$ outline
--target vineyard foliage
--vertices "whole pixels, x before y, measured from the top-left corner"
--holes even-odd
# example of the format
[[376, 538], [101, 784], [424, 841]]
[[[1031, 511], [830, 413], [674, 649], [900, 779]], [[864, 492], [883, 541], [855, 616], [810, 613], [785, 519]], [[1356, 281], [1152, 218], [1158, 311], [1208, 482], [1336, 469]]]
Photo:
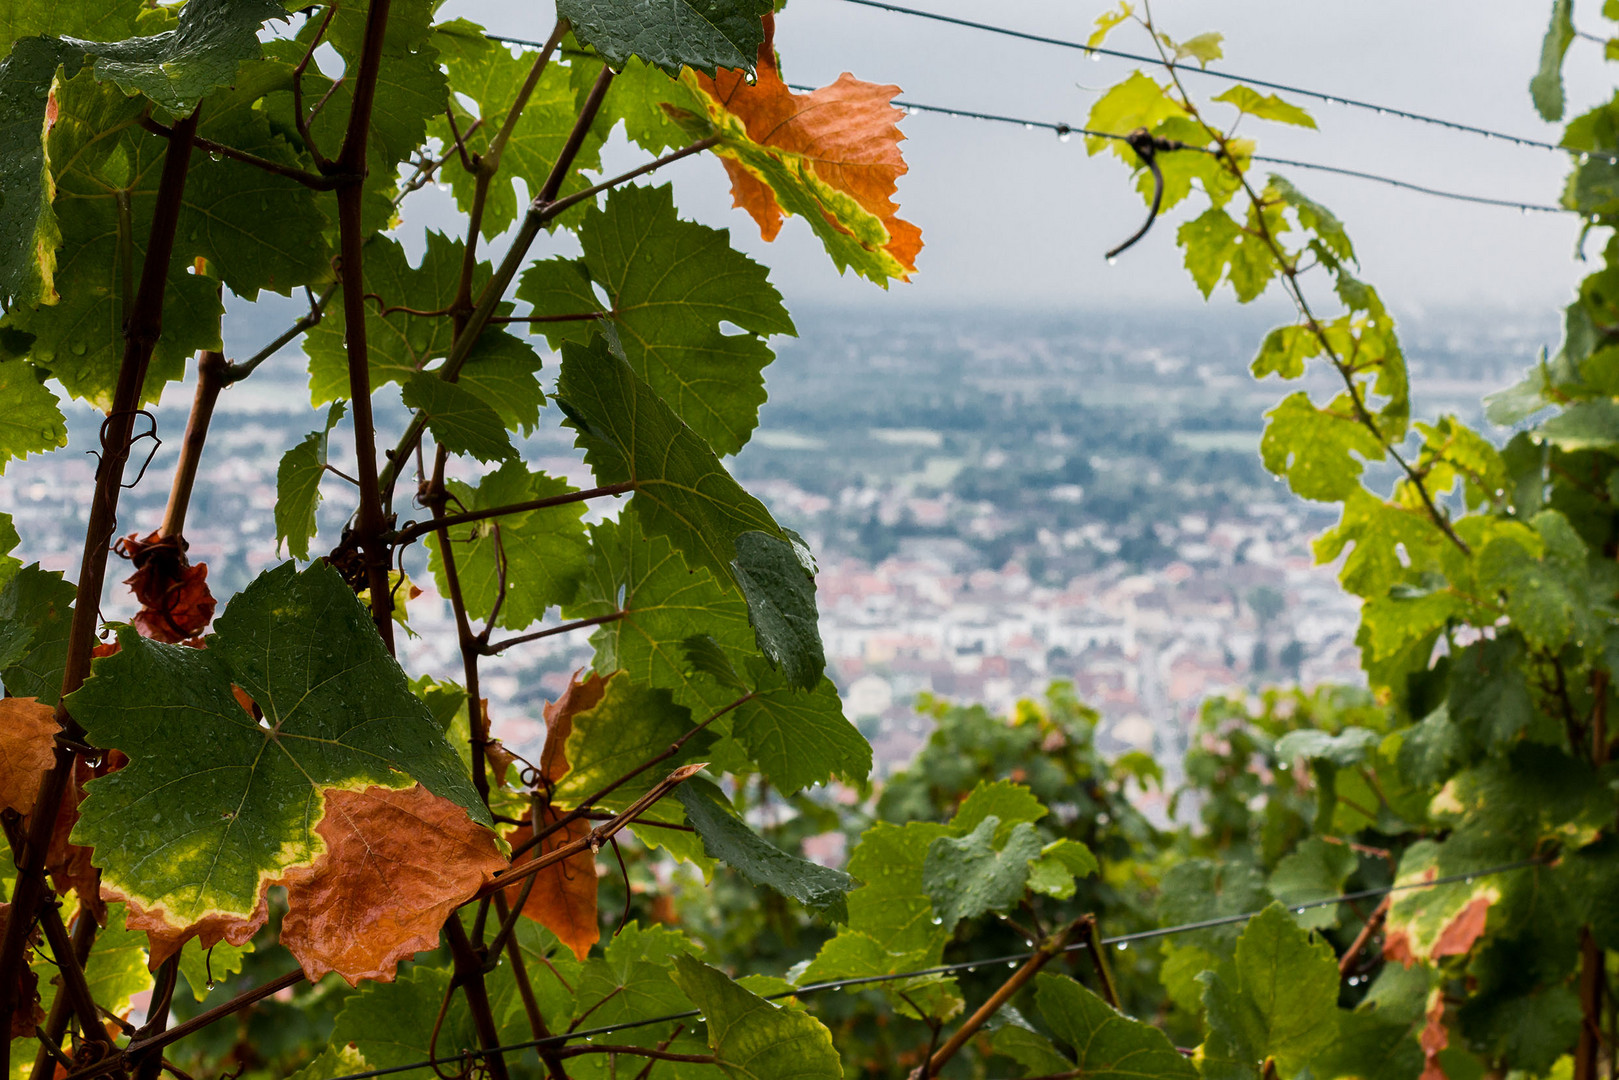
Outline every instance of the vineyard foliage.
[[[1206, 702], [1176, 791], [1150, 755], [1100, 753], [1096, 714], [1060, 684], [1010, 717], [924, 699], [933, 735], [911, 767], [876, 783], [870, 747], [843, 713], [817, 631], [814, 554], [725, 468], [757, 428], [773, 337], [796, 332], [770, 277], [720, 230], [683, 218], [659, 168], [704, 153], [763, 239], [808, 227], [836, 267], [887, 287], [915, 274], [923, 235], [899, 214], [899, 89], [849, 76], [807, 94], [783, 83], [766, 0], [566, 1], [544, 46], [514, 50], [424, 0], [189, 0], [12, 5], [0, 19], [0, 464], [68, 446], [61, 394], [102, 411], [82, 565], [73, 581], [9, 555], [23, 540], [0, 513], [0, 802], [0, 999], [10, 1077], [427, 1075], [815, 1078], [856, 1074], [1258, 1080], [1612, 1076], [1618, 1040], [1619, 842], [1610, 714], [1619, 653], [1619, 241], [1610, 241], [1567, 310], [1563, 344], [1487, 404], [1505, 439], [1445, 415], [1420, 420], [1394, 322], [1339, 219], [1285, 178], [1253, 170], [1255, 120], [1314, 128], [1298, 105], [1243, 84], [1202, 100], [1181, 83], [1185, 65], [1219, 60], [1218, 33], [1176, 41], [1128, 4], [1100, 19], [1090, 45], [1134, 29], [1163, 57], [1102, 93], [1088, 118], [1087, 150], [1115, 153], [1166, 215], [1202, 294], [1283, 292], [1299, 316], [1263, 339], [1252, 375], [1284, 383], [1325, 371], [1339, 389], [1288, 391], [1266, 416], [1262, 460], [1300, 496], [1342, 508], [1314, 550], [1363, 604], [1359, 638], [1369, 688], [1294, 690]], [[279, 461], [277, 564], [218, 606], [183, 534], [214, 405], [296, 340], [324, 421]], [[566, 632], [590, 635], [595, 660], [546, 711], [547, 739], [532, 762], [493, 739], [479, 660]], [[1619, 213], [1619, 97], [1569, 121], [1566, 205], [1598, 232]], [[120, 491], [143, 480], [152, 404], [190, 373], [194, 405], [162, 521], [121, 520]], [[456, 621], [460, 672], [407, 673], [394, 651], [409, 626], [404, 556], [416, 542]], [[255, 356], [223, 355], [225, 308], [267, 292], [308, 299], [308, 312]], [[1561, 116], [1571, 4], [1558, 0], [1531, 93], [1543, 115]], [[549, 424], [571, 431], [588, 489], [523, 460], [522, 439]], [[408, 246], [409, 195], [432, 182], [449, 186], [462, 227]], [[132, 623], [100, 624], [110, 551], [131, 562]], [[616, 138], [640, 150], [642, 166], [605, 177], [602, 148]], [[1174, 824], [1150, 821], [1135, 805], [1148, 790], [1168, 797]], [[324, 498], [348, 513], [338, 536], [316, 528]], [[803, 855], [810, 839], [847, 853], [836, 868]], [[394, 431], [372, 415], [378, 395], [410, 418]]]

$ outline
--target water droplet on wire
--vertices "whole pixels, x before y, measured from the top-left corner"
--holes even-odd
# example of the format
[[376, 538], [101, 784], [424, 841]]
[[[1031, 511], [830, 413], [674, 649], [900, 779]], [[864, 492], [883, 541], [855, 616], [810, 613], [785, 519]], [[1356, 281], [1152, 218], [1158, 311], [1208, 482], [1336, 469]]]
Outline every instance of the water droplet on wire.
[[1128, 947], [1128, 942], [1119, 942], [1116, 947], [1118, 951], [1126, 951]]

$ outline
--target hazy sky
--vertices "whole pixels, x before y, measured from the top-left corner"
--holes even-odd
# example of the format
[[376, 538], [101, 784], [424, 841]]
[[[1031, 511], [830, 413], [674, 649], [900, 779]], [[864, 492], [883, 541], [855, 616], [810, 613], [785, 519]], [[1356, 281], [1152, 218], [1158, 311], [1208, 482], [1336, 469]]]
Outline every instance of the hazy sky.
[[[1052, 133], [919, 113], [902, 121], [910, 173], [900, 182], [901, 215], [921, 225], [926, 243], [915, 280], [888, 296], [852, 276], [841, 280], [802, 221], [790, 220], [775, 243], [763, 244], [747, 216], [731, 208], [722, 169], [710, 158], [695, 159], [667, 170], [685, 214], [732, 230], [738, 246], [768, 264], [790, 303], [888, 302], [904, 308], [969, 305], [1102, 306], [1202, 302], [1180, 265], [1172, 233], [1184, 205], [1112, 267], [1102, 253], [1134, 230], [1144, 213], [1121, 164], [1108, 157], [1087, 158], [1081, 139], [1061, 143]], [[1154, 14], [1165, 31], [1182, 38], [1211, 29], [1226, 34], [1226, 66], [1234, 71], [1554, 141], [1560, 129], [1539, 120], [1527, 95], [1550, 5], [1540, 0], [1240, 0], [1159, 0]], [[828, 0], [793, 0], [779, 19], [777, 39], [788, 81], [822, 85], [846, 70], [871, 81], [896, 83], [914, 101], [1081, 124], [1099, 91], [1124, 77], [1132, 65]], [[1399, 310], [1474, 304], [1538, 310], [1565, 303], [1582, 270], [1572, 258], [1579, 220], [1442, 201], [1362, 181], [1282, 169], [1303, 190], [1342, 216], [1361, 254], [1363, 272]], [[1567, 164], [1562, 156], [1317, 102], [1301, 101], [1318, 118], [1319, 132], [1245, 121], [1244, 132], [1260, 137], [1260, 152], [1383, 173], [1431, 186], [1536, 202], [1555, 202]], [[1043, 0], [990, 5], [952, 0], [911, 0], [911, 6], [1081, 40], [1104, 4]], [[551, 22], [551, 6], [516, 0], [452, 0], [445, 12], [466, 15], [508, 35], [544, 38]], [[1612, 92], [1600, 45], [1576, 40], [1565, 65], [1571, 104], [1576, 111]], [[1120, 27], [1108, 44], [1134, 52], [1148, 45], [1140, 28]], [[1593, 1], [1575, 6], [1581, 28], [1606, 33]], [[1191, 76], [1193, 93], [1217, 94], [1225, 84]], [[609, 164], [634, 163], [639, 152], [624, 147]]]

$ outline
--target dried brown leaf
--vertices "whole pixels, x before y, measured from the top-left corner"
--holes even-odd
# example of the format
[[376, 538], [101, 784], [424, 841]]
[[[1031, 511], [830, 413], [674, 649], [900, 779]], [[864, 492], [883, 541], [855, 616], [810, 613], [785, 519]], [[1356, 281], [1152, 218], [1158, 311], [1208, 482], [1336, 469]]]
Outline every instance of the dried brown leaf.
[[452, 911], [508, 865], [493, 833], [472, 821], [462, 807], [417, 785], [401, 791], [372, 786], [362, 791], [326, 789], [324, 815], [316, 828], [328, 847], [312, 866], [291, 869], [279, 882], [287, 887], [289, 910], [279, 936], [313, 982], [333, 970], [355, 985], [362, 979], [392, 981], [399, 961], [438, 946], [441, 927]]

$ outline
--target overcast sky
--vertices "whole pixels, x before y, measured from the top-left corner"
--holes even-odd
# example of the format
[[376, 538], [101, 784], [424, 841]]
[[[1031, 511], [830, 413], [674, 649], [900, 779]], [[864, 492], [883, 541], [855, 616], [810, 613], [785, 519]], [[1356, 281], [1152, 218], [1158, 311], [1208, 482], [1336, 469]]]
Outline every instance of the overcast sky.
[[[851, 276], [841, 280], [802, 221], [790, 220], [775, 243], [763, 244], [748, 217], [731, 207], [719, 163], [702, 157], [667, 170], [684, 214], [731, 230], [738, 246], [769, 265], [790, 304], [891, 303], [906, 310], [947, 305], [1091, 307], [1141, 303], [1201, 304], [1180, 263], [1172, 232], [1192, 199], [1112, 267], [1102, 253], [1134, 230], [1144, 212], [1122, 165], [1110, 157], [1087, 158], [1080, 138], [1064, 143], [1048, 132], [919, 113], [902, 121], [910, 173], [900, 181], [901, 215], [921, 225], [926, 243], [913, 284], [894, 287], [892, 297]], [[1211, 29], [1226, 34], [1224, 66], [1230, 70], [1553, 141], [1561, 129], [1540, 121], [1527, 96], [1550, 6], [1540, 0], [1159, 0], [1154, 13], [1164, 30], [1181, 39]], [[788, 81], [823, 85], [847, 70], [866, 80], [899, 84], [907, 98], [926, 103], [1081, 124], [1099, 92], [1128, 74], [1128, 63], [855, 6], [838, 0], [793, 0], [779, 19], [777, 39]], [[1281, 169], [1345, 220], [1361, 254], [1364, 275], [1406, 312], [1461, 305], [1541, 311], [1565, 303], [1582, 270], [1572, 258], [1578, 219], [1453, 203], [1356, 180]], [[1430, 186], [1535, 202], [1556, 202], [1567, 158], [1319, 102], [1301, 101], [1318, 119], [1319, 132], [1248, 122], [1244, 133], [1260, 137], [1260, 152], [1378, 172]], [[996, 5], [949, 0], [911, 0], [911, 6], [1081, 40], [1104, 4], [1068, 0], [1028, 0]], [[480, 20], [494, 32], [543, 39], [550, 25], [550, 7], [517, 0], [453, 0], [444, 10]], [[1612, 88], [1597, 44], [1576, 40], [1565, 64], [1574, 110], [1601, 100]], [[1108, 44], [1134, 52], [1148, 45], [1140, 28], [1120, 27]], [[1593, 0], [1575, 6], [1582, 27], [1605, 34]], [[1190, 76], [1193, 93], [1215, 95], [1225, 84]], [[609, 164], [633, 164], [639, 152], [623, 147]]]

